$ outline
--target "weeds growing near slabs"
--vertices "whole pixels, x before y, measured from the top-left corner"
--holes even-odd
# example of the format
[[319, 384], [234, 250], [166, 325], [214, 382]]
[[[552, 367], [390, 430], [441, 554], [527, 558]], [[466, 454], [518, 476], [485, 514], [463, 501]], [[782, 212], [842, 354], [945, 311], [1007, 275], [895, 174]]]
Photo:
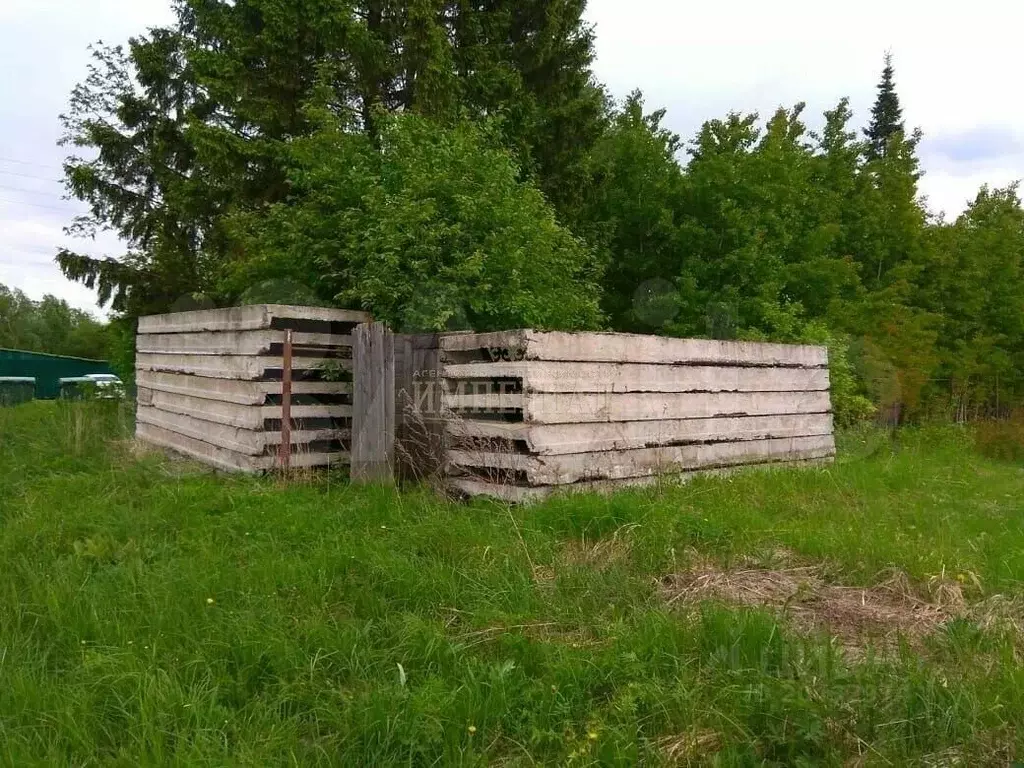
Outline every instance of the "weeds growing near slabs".
[[[115, 403], [33, 404], [0, 411], [0, 761], [10, 764], [278, 764], [756, 764], [1005, 764], [1024, 755], [1024, 666], [1021, 661], [1024, 590], [1024, 466], [982, 458], [968, 434], [952, 429], [845, 435], [838, 464], [822, 470], [758, 472], [603, 497], [568, 497], [514, 510], [488, 501], [452, 504], [426, 492], [350, 487], [338, 476], [287, 485], [275, 480], [219, 476], [184, 462], [129, 451], [129, 418]], [[828, 622], [799, 620], [812, 601], [799, 594], [761, 601], [712, 590], [675, 600], [667, 584], [687, 587], [752, 571], [776, 573], [811, 568], [816, 589], [899, 587], [900, 597], [946, 613], [919, 632], [832, 638]]]

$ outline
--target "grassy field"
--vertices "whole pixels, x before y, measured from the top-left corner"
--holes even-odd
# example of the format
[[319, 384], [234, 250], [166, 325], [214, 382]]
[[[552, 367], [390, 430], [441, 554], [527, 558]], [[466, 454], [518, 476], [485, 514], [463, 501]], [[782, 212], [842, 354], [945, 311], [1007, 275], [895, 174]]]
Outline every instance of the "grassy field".
[[296, 482], [215, 476], [183, 462], [131, 452], [129, 417], [114, 404], [34, 404], [0, 411], [0, 762], [11, 765], [384, 765], [673, 765], [1006, 765], [1024, 757], [1024, 607], [1024, 465], [983, 459], [966, 434], [951, 428], [845, 435], [838, 464], [826, 469], [750, 473], [609, 497], [573, 497], [513, 510], [493, 502], [447, 503], [428, 491], [350, 488], [340, 475]]

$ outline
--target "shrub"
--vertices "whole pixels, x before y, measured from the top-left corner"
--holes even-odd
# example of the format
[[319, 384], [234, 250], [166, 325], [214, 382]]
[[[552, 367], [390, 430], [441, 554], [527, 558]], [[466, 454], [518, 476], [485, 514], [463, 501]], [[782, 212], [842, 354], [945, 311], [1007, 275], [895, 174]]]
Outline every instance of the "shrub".
[[318, 294], [343, 306], [359, 305], [399, 331], [492, 330], [525, 327], [567, 330], [591, 329], [600, 324], [597, 260], [587, 246], [557, 222], [553, 209], [533, 182], [521, 181], [518, 167], [509, 152], [491, 147], [485, 130], [466, 123], [447, 128], [412, 114], [384, 120], [379, 148], [364, 137], [332, 124], [291, 147], [293, 199], [268, 211], [236, 218], [246, 249], [235, 278], [236, 287], [270, 279], [292, 279], [314, 287]]

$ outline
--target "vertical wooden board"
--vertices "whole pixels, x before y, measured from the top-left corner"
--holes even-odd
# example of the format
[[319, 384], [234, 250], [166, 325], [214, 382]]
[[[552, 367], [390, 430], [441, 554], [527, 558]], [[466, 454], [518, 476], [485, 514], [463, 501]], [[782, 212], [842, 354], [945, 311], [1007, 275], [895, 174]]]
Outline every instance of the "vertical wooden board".
[[394, 337], [381, 322], [358, 325], [353, 334], [354, 378], [352, 455], [351, 460], [351, 476], [353, 481], [363, 483], [388, 482], [393, 481], [395, 427], [395, 356]]

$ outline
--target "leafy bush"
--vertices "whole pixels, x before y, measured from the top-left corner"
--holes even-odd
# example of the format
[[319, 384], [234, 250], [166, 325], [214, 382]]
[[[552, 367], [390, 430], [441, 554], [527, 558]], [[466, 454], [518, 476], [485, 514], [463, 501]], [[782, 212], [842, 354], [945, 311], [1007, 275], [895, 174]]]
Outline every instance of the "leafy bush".
[[836, 426], [851, 427], [872, 417], [878, 409], [863, 392], [851, 360], [850, 341], [847, 336], [835, 332], [819, 321], [803, 323], [797, 315], [779, 310], [773, 315], [775, 332], [770, 334], [755, 330], [747, 330], [741, 334], [741, 338], [751, 341], [768, 341], [819, 345], [828, 347], [831, 400]]
[[340, 304], [361, 306], [399, 330], [428, 331], [451, 329], [497, 330], [524, 326], [567, 330], [595, 328], [600, 322], [597, 262], [588, 248], [556, 221], [552, 208], [534, 184], [520, 181], [515, 161], [507, 152], [489, 147], [485, 130], [464, 123], [448, 129], [421, 117], [407, 114], [385, 121], [378, 149], [367, 139], [332, 123], [292, 146], [294, 200], [236, 220], [246, 243], [246, 257], [236, 265], [234, 279], [242, 286], [269, 279], [290, 279], [313, 285], [317, 293]]

